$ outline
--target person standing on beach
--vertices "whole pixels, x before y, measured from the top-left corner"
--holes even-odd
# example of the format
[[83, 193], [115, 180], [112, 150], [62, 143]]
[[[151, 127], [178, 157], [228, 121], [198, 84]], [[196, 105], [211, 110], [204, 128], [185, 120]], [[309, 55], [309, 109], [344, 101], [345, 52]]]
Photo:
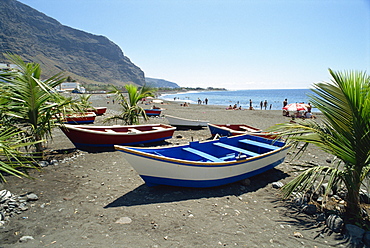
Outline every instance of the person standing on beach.
[[263, 104], [263, 100], [262, 102], [261, 100], [260, 105], [261, 110], [262, 110]]
[[249, 101], [250, 105], [249, 109], [252, 110], [253, 109], [252, 104], [252, 100], [250, 99]]
[[[289, 116], [289, 112], [287, 110], [283, 109], [283, 117], [284, 116]], [[283, 108], [288, 104], [288, 102], [286, 98], [283, 102]]]
[[209, 99], [205, 98], [205, 101], [204, 101], [206, 105], [208, 104], [208, 100]]
[[267, 100], [264, 101], [264, 105], [265, 111], [267, 108], [267, 103], [268, 105]]
[[311, 112], [312, 107], [310, 103], [309, 102], [307, 108], [308, 112]]

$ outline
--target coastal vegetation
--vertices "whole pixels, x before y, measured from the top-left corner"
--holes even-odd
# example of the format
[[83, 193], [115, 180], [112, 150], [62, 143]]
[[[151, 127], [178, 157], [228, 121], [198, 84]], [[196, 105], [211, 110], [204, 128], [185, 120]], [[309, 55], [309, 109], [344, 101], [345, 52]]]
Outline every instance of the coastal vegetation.
[[30, 142], [27, 136], [25, 136], [23, 132], [11, 127], [0, 126], [0, 182], [2, 181], [6, 182], [6, 180], [2, 173], [6, 173], [18, 177], [25, 177], [29, 178], [28, 174], [26, 169], [37, 168], [32, 164], [33, 160], [33, 157], [21, 152], [20, 149], [31, 145], [36, 143], [34, 142]]
[[140, 123], [139, 116], [143, 117], [144, 120], [149, 120], [143, 108], [137, 103], [144, 98], [150, 96], [154, 96], [154, 89], [150, 88], [145, 85], [139, 89], [135, 86], [131, 84], [127, 84], [125, 87], [128, 96], [126, 98], [124, 95], [119, 89], [115, 88], [115, 91], [110, 92], [115, 94], [115, 98], [120, 105], [122, 110], [120, 114], [112, 116], [106, 119], [105, 122], [115, 120], [115, 121], [119, 120], [123, 121], [126, 125], [135, 125]]
[[18, 176], [27, 176], [18, 168], [30, 167], [30, 161], [43, 158], [43, 153], [44, 149], [43, 142], [52, 137], [52, 130], [61, 120], [66, 113], [78, 109], [81, 104], [71, 98], [64, 97], [53, 89], [66, 79], [59, 73], [47, 79], [41, 80], [41, 68], [39, 64], [31, 62], [27, 63], [22, 60], [20, 56], [12, 54], [6, 54], [7, 58], [16, 65], [17, 69], [13, 70], [0, 71], [0, 128], [2, 133], [0, 142], [1, 147], [0, 152], [1, 159], [0, 170]]
[[298, 176], [283, 187], [282, 192], [286, 198], [294, 192], [312, 193], [318, 191], [324, 182], [327, 182], [326, 195], [334, 189], [343, 187], [346, 191], [346, 216], [348, 222], [363, 226], [364, 222], [360, 201], [360, 190], [369, 179], [370, 165], [370, 77], [364, 72], [351, 71], [347, 72], [338, 72], [329, 70], [332, 77], [331, 82], [316, 83], [313, 90], [314, 94], [310, 96], [312, 104], [321, 111], [323, 116], [320, 123], [313, 120], [297, 120], [293, 122], [276, 125], [272, 130], [280, 132], [280, 136], [288, 139], [292, 145], [296, 146], [301, 142], [305, 143], [300, 152], [304, 151], [308, 144], [313, 144], [326, 152], [335, 156], [337, 160], [328, 165], [314, 165], [306, 169]]
[[18, 70], [9, 71], [1, 74], [0, 79], [3, 80], [3, 90], [7, 93], [2, 96], [2, 101], [7, 103], [5, 111], [2, 114], [4, 118], [2, 122], [25, 132], [27, 136], [33, 139], [37, 154], [41, 155], [43, 150], [41, 141], [46, 138], [51, 136], [51, 131], [57, 122], [55, 118], [58, 114], [66, 112], [66, 107], [70, 106], [73, 102], [71, 98], [66, 98], [59, 94], [54, 92], [54, 88], [63, 82], [66, 79], [59, 73], [45, 80], [41, 80], [41, 69], [39, 64], [35, 63], [26, 63], [17, 55], [7, 54], [8, 59], [17, 66]]

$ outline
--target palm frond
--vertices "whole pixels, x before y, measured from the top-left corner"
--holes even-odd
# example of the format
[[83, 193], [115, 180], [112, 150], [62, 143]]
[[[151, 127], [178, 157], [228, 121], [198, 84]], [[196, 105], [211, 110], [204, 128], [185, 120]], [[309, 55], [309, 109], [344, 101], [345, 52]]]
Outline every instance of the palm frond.
[[314, 181], [318, 181], [322, 183], [324, 179], [328, 180], [328, 190], [339, 182], [343, 182], [347, 189], [347, 208], [348, 212], [353, 218], [358, 220], [360, 215], [359, 194], [360, 187], [364, 180], [369, 178], [370, 164], [370, 77], [364, 72], [336, 72], [329, 70], [333, 80], [329, 83], [320, 83], [314, 84], [313, 95], [310, 96], [310, 100], [316, 108], [320, 110], [323, 115], [321, 122], [311, 121], [300, 121], [298, 120], [294, 123], [286, 123], [277, 125], [270, 130], [278, 132], [278, 137], [287, 138], [289, 142], [296, 144], [302, 142], [313, 144], [325, 151], [335, 156], [339, 161], [336, 167], [322, 166], [317, 166], [308, 169], [283, 187], [285, 197], [295, 190], [302, 191], [307, 190]]
[[306, 170], [281, 188], [284, 198], [288, 198], [293, 192], [302, 192], [306, 193], [312, 190], [312, 186], [317, 182], [317, 186], [313, 191], [317, 191], [319, 187], [323, 184], [324, 180], [328, 178], [331, 183], [327, 188], [327, 194], [334, 184], [334, 182], [337, 183], [341, 179], [341, 175], [340, 170], [327, 166], [314, 166]]
[[26, 171], [21, 171], [22, 169], [29, 168], [35, 168], [32, 164], [33, 158], [19, 151], [20, 148], [27, 147], [36, 143], [34, 142], [30, 142], [28, 138], [23, 135], [23, 132], [19, 131], [12, 127], [8, 128], [2, 127], [0, 125], [0, 180], [6, 181], [2, 173], [7, 173], [14, 176], [21, 178], [22, 177], [29, 177]]

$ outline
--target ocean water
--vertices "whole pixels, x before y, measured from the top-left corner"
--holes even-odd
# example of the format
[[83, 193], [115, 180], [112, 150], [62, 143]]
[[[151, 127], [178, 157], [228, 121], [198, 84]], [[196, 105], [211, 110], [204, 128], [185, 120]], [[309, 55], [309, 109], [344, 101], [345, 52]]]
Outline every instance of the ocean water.
[[192, 104], [197, 104], [198, 98], [202, 100], [202, 105], [206, 97], [209, 105], [221, 105], [227, 107], [227, 106], [236, 104], [244, 109], [249, 108], [249, 101], [251, 98], [253, 107], [260, 110], [260, 102], [267, 100], [267, 109], [270, 109], [271, 104], [271, 110], [282, 110], [284, 99], [288, 99], [288, 103], [298, 103], [300, 102], [309, 103], [309, 96], [314, 93], [308, 89], [273, 89], [269, 90], [247, 90], [225, 91], [213, 91], [191, 92], [172, 94], [164, 94], [159, 97], [162, 99], [172, 101], [178, 101], [179, 103], [188, 102]]

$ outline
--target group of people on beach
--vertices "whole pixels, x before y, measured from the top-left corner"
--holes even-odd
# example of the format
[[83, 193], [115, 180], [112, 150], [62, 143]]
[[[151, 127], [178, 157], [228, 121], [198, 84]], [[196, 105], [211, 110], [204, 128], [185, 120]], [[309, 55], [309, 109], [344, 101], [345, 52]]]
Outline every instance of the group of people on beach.
[[[284, 109], [288, 104], [288, 102], [286, 98], [283, 102], [283, 116], [292, 117], [293, 119], [295, 118], [299, 118], [310, 119], [315, 118], [317, 117], [313, 115], [311, 111], [312, 109], [311, 103], [305, 104], [305, 106], [307, 110], [302, 113], [302, 111], [296, 111], [295, 114], [291, 115], [290, 115], [289, 111]], [[304, 102], [303, 102], [299, 104], [304, 104]]]
[[[203, 101], [203, 104], [206, 104], [207, 106], [208, 102], [208, 98], [204, 98], [206, 99]], [[198, 105], [201, 105], [202, 104], [202, 101], [199, 97], [198, 99]]]
[[[296, 113], [292, 115], [290, 115], [289, 111], [288, 111], [284, 109], [283, 112], [283, 116], [291, 117], [296, 118], [316, 118], [312, 113], [311, 111], [312, 107], [310, 103], [306, 104], [307, 111], [303, 113], [299, 111], [296, 111]], [[239, 104], [239, 100], [237, 103], [233, 105], [229, 105], [226, 109], [227, 110], [242, 110], [242, 106], [240, 105]], [[269, 101], [265, 100], [260, 102], [260, 107], [261, 111], [263, 109], [267, 110], [268, 104], [268, 102]], [[199, 97], [198, 99], [198, 105], [204, 104], [207, 105], [208, 103], [208, 98], [205, 98], [203, 102]], [[252, 99], [249, 99], [249, 110], [253, 110], [253, 103]], [[185, 102], [180, 104], [180, 106], [186, 107], [190, 107], [188, 102]], [[283, 108], [287, 106], [288, 104], [288, 99], [283, 100]], [[269, 110], [273, 109], [272, 108], [272, 104], [269, 105]]]
[[237, 104], [234, 104], [234, 106], [230, 105], [225, 109], [230, 110], [242, 110], [242, 108], [240, 105], [238, 108]]

